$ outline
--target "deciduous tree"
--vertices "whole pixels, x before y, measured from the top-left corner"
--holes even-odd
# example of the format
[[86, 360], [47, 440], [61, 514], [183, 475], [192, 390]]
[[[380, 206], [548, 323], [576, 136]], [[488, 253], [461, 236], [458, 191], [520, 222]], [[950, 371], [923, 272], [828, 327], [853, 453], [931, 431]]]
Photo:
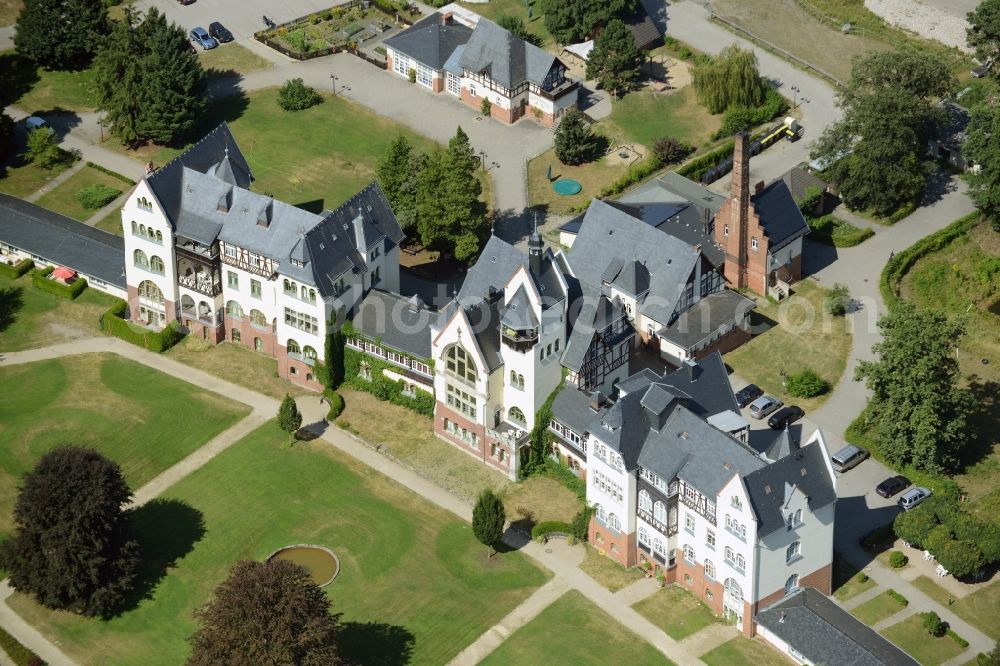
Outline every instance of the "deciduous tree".
[[296, 405], [295, 401], [290, 395], [286, 394], [280, 405], [278, 415], [278, 421], [280, 428], [289, 434], [289, 444], [294, 442], [296, 435], [302, 424], [302, 416]]
[[963, 156], [967, 163], [977, 165], [978, 169], [971, 171], [968, 175], [970, 186], [969, 192], [979, 211], [991, 224], [995, 231], [1000, 231], [1000, 140], [1000, 106], [992, 103], [982, 103], [972, 110], [966, 132], [966, 139], [962, 149]]
[[953, 87], [953, 78], [946, 65], [932, 55], [916, 51], [877, 52], [855, 61], [850, 80], [837, 96], [843, 117], [823, 133], [813, 151], [813, 157], [828, 162], [826, 171], [830, 179], [838, 184], [842, 198], [851, 208], [869, 210], [879, 215], [888, 215], [904, 205], [917, 200], [926, 182], [927, 172], [924, 159], [927, 142], [941, 113], [934, 104]]
[[864, 380], [872, 395], [867, 412], [868, 423], [877, 439], [880, 449], [894, 467], [911, 464], [918, 468], [934, 472], [953, 470], [957, 465], [960, 452], [972, 439], [972, 426], [968, 418], [974, 408], [971, 393], [957, 387], [959, 369], [955, 354], [956, 346], [965, 332], [964, 326], [938, 312], [919, 309], [907, 300], [901, 302], [877, 323], [884, 339], [872, 347], [878, 360], [860, 362], [855, 374], [856, 380]]
[[541, 46], [541, 38], [536, 34], [529, 32], [524, 22], [520, 17], [511, 15], [501, 15], [496, 22], [499, 26], [507, 30], [516, 37], [537, 46]]
[[334, 666], [341, 663], [337, 645], [338, 619], [329, 612], [330, 600], [312, 580], [304, 568], [286, 560], [275, 559], [265, 563], [244, 560], [234, 566], [229, 577], [215, 589], [214, 598], [194, 613], [201, 625], [190, 638], [192, 652], [188, 660], [189, 666], [213, 666], [219, 664], [295, 664], [305, 666]]
[[566, 44], [584, 41], [595, 34], [597, 30], [615, 18], [621, 18], [635, 9], [637, 0], [543, 0], [542, 5], [545, 25], [547, 29], [559, 43]]
[[983, 0], [974, 11], [967, 13], [967, 44], [974, 49], [977, 59], [982, 63], [998, 64], [997, 60], [1000, 55], [1000, 0]]
[[41, 127], [28, 131], [25, 149], [22, 155], [25, 161], [36, 163], [43, 168], [49, 169], [68, 160], [69, 156], [60, 150], [55, 132], [50, 127]]
[[14, 42], [18, 52], [45, 67], [56, 70], [79, 69], [87, 66], [93, 58], [101, 38], [109, 32], [109, 25], [105, 3], [100, 0], [27, 0], [17, 20]]
[[410, 141], [400, 133], [389, 146], [376, 167], [376, 176], [403, 230], [411, 232], [416, 220], [416, 201], [418, 160], [415, 159]]
[[620, 19], [614, 18], [608, 22], [594, 42], [594, 46], [588, 57], [586, 69], [587, 79], [596, 79], [601, 87], [617, 95], [632, 89], [638, 84], [642, 59], [632, 34]]
[[693, 81], [699, 101], [703, 105], [713, 114], [721, 113], [732, 108], [751, 108], [765, 104], [767, 85], [760, 75], [756, 56], [752, 51], [743, 49], [734, 44], [723, 49], [718, 55], [707, 60], [694, 68]]
[[70, 611], [89, 616], [109, 617], [124, 604], [133, 587], [139, 560], [139, 547], [132, 534], [126, 507], [133, 497], [119, 466], [92, 449], [64, 446], [47, 452], [24, 478], [14, 509], [14, 536], [3, 544], [0, 563], [8, 572], [13, 587], [32, 596], [45, 607]]
[[596, 148], [596, 139], [580, 111], [574, 108], [565, 113], [555, 133], [554, 142], [556, 156], [563, 164], [572, 165], [578, 165], [593, 159]]
[[490, 558], [495, 551], [495, 547], [499, 542], [503, 534], [505, 522], [505, 511], [502, 500], [492, 490], [487, 488], [481, 492], [474, 507], [472, 525], [475, 536], [482, 544], [488, 546]]

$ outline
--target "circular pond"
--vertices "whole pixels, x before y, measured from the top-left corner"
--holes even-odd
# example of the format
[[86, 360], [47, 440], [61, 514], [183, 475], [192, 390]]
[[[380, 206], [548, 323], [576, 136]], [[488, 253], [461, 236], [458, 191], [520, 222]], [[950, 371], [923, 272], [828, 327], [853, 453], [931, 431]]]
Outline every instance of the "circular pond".
[[568, 178], [565, 178], [555, 181], [552, 186], [555, 192], [561, 195], [573, 195], [579, 193], [582, 189], [582, 185], [576, 180]]
[[300, 544], [283, 548], [268, 556], [267, 560], [276, 559], [287, 560], [306, 568], [314, 582], [321, 587], [328, 585], [335, 579], [339, 572], [339, 560], [335, 554], [324, 546]]

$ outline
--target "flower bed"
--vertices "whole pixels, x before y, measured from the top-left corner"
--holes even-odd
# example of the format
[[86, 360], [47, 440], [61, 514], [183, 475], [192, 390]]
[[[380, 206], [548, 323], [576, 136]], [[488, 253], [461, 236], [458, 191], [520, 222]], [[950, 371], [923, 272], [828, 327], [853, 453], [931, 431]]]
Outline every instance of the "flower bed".
[[373, 38], [391, 26], [396, 15], [390, 12], [391, 6], [383, 7], [377, 3], [371, 3], [367, 9], [359, 2], [353, 2], [308, 15], [255, 34], [257, 40], [292, 58], [303, 60], [332, 54], [345, 49], [354, 50], [358, 44]]

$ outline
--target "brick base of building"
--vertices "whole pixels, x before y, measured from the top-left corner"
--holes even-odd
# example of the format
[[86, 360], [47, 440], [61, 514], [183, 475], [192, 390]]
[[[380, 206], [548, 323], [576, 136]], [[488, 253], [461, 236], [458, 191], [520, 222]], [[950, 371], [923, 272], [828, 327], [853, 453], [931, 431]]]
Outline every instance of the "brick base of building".
[[695, 356], [696, 359], [701, 359], [717, 351], [721, 354], [725, 354], [736, 349], [750, 340], [752, 336], [750, 332], [738, 327], [723, 336], [718, 340], [707, 346], [696, 351]]
[[281, 378], [315, 391], [322, 391], [324, 387], [317, 379], [314, 367], [302, 360], [288, 357], [286, 347], [277, 345], [275, 355], [278, 365], [278, 374]]
[[[512, 449], [508, 444], [488, 436], [485, 425], [472, 421], [462, 414], [453, 410], [443, 403], [437, 402], [435, 406], [434, 433], [438, 437], [478, 460], [488, 467], [498, 470], [511, 478], [515, 477], [517, 451]], [[476, 443], [470, 442], [448, 431], [445, 426], [446, 420], [476, 436]], [[499, 460], [501, 450], [503, 454], [503, 461]], [[495, 446], [496, 455], [492, 454]]]
[[[811, 587], [827, 595], [832, 594], [832, 563], [831, 563], [799, 579], [798, 583], [799, 587]], [[754, 608], [754, 613], [767, 607], [781, 599], [785, 596], [784, 588], [772, 592], [758, 601]]]
[[592, 517], [588, 529], [588, 541], [602, 554], [623, 566], [631, 567], [637, 560], [636, 534], [615, 533], [595, 517]]

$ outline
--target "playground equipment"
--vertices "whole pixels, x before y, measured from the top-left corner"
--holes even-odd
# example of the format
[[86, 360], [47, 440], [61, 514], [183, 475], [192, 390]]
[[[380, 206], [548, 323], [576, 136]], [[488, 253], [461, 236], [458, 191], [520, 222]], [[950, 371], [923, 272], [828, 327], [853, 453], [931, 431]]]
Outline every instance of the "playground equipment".
[[555, 192], [561, 195], [573, 195], [579, 193], [582, 189], [582, 185], [576, 180], [567, 178], [563, 178], [556, 181], [552, 186]]

